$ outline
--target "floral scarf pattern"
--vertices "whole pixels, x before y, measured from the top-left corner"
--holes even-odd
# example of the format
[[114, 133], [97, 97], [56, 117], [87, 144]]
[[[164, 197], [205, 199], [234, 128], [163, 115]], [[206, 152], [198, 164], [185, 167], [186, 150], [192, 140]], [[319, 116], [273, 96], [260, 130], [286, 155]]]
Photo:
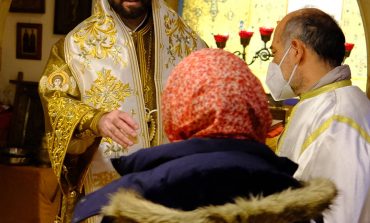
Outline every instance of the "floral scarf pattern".
[[267, 97], [260, 82], [243, 61], [233, 54], [220, 49], [203, 49], [192, 53], [187, 57], [174, 68], [168, 80], [167, 85], [163, 92], [162, 101], [163, 122], [165, 131], [169, 140], [172, 141], [182, 140], [194, 137], [225, 138], [230, 138], [254, 140], [263, 143], [265, 142], [266, 134], [271, 124], [271, 115], [268, 109]]

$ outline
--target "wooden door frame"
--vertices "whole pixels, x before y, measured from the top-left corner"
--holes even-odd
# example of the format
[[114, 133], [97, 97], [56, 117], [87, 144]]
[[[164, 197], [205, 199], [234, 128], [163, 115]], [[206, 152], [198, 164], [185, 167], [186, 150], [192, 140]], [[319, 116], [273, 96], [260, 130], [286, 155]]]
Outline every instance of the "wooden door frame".
[[366, 93], [368, 98], [370, 99], [370, 55], [369, 57], [370, 49], [370, 0], [357, 0], [361, 15], [363, 23], [365, 34], [366, 43], [367, 55], [367, 78]]

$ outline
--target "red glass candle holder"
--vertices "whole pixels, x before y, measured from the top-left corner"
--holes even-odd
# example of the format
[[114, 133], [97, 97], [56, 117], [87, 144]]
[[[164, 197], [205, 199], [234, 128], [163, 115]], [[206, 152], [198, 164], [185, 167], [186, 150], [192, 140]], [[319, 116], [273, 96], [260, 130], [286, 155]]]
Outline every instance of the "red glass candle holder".
[[214, 35], [214, 38], [216, 42], [217, 47], [221, 49], [223, 49], [226, 45], [226, 43], [229, 37], [230, 36], [226, 35], [216, 34], [218, 35]]
[[354, 47], [355, 44], [351, 43], [345, 43], [345, 57], [349, 57], [351, 52]]
[[253, 36], [253, 32], [244, 30], [241, 30], [239, 33], [240, 38], [240, 42], [241, 44], [244, 48], [248, 45], [249, 45], [251, 37]]
[[268, 42], [271, 38], [271, 36], [274, 30], [274, 28], [262, 27], [260, 27], [259, 30], [261, 35], [261, 39], [265, 42]]

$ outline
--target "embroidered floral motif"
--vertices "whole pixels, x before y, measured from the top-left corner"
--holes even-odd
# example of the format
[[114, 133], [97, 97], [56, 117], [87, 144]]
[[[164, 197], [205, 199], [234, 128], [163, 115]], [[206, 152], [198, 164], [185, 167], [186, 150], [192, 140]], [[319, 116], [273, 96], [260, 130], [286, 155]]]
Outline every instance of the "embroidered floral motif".
[[165, 32], [169, 39], [169, 46], [167, 50], [168, 55], [170, 56], [168, 61], [166, 65], [167, 68], [170, 64], [174, 66], [174, 63], [177, 57], [183, 58], [190, 54], [193, 50], [197, 48], [197, 36], [195, 32], [190, 29], [182, 22], [180, 18], [172, 14], [168, 13], [164, 18]]
[[101, 72], [97, 72], [98, 77], [93, 83], [91, 89], [87, 90], [85, 96], [85, 103], [89, 103], [95, 108], [100, 109], [106, 111], [111, 111], [120, 107], [120, 103], [123, 103], [125, 98], [129, 97], [131, 94], [131, 90], [128, 84], [124, 84], [113, 75], [112, 75], [110, 70], [103, 69]]
[[119, 63], [124, 67], [127, 65], [127, 61], [123, 60], [124, 57], [121, 54], [122, 47], [116, 44], [117, 40], [117, 30], [113, 19], [111, 15], [105, 14], [103, 10], [99, 4], [96, 5], [99, 6], [95, 8], [96, 12], [93, 16], [83, 22], [85, 25], [78, 32], [74, 33], [72, 37], [79, 47], [80, 52], [79, 56], [84, 60], [85, 66], [87, 66], [91, 63], [91, 59], [104, 59], [110, 56], [116, 64]]
[[49, 153], [51, 161], [53, 165], [53, 169], [55, 173], [58, 178], [60, 177], [61, 170], [67, 146], [71, 137], [73, 130], [83, 115], [92, 109], [88, 106], [81, 103], [77, 103], [71, 99], [61, 97], [60, 92], [56, 92], [49, 101], [48, 107], [52, 129], [53, 131], [46, 134]]
[[120, 145], [114, 142], [111, 138], [107, 137], [103, 137], [101, 142], [101, 146], [103, 146], [104, 150], [105, 151], [103, 153], [105, 157], [114, 158], [116, 158], [122, 155], [126, 152], [128, 151], [127, 147], [123, 147]]

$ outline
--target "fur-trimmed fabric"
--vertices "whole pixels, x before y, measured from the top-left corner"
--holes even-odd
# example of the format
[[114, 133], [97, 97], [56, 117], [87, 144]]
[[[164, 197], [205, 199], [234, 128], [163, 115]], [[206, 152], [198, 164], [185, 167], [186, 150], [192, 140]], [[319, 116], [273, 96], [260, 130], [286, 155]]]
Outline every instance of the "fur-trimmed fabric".
[[288, 188], [300, 188], [302, 184], [292, 177], [297, 165], [284, 157], [278, 157], [265, 144], [247, 140], [203, 138], [194, 138], [162, 145], [148, 149], [141, 150], [128, 156], [123, 156], [112, 162], [122, 177], [93, 193], [88, 194], [79, 201], [74, 210], [73, 222], [76, 223], [95, 215], [101, 214], [101, 208], [109, 203], [111, 195], [117, 192], [122, 188], [134, 190], [144, 198], [158, 204], [171, 208], [187, 211], [210, 205], [220, 205], [232, 202], [238, 197], [246, 197], [262, 195], [267, 196], [284, 190]]
[[230, 203], [223, 205], [202, 207], [192, 211], [184, 211], [173, 209], [154, 203], [143, 198], [134, 192], [123, 189], [112, 195], [110, 204], [103, 208], [102, 213], [107, 216], [111, 216], [115, 218], [114, 223], [129, 223], [186, 223], [190, 222], [195, 223], [230, 223], [234, 222], [243, 223], [265, 223], [269, 222], [278, 223], [288, 223], [305, 221], [319, 217], [323, 211], [328, 209], [337, 194], [337, 190], [334, 184], [330, 180], [322, 179], [315, 179], [303, 184], [303, 188], [293, 189], [288, 189], [278, 193], [265, 197], [241, 198], [237, 198], [234, 203]]

